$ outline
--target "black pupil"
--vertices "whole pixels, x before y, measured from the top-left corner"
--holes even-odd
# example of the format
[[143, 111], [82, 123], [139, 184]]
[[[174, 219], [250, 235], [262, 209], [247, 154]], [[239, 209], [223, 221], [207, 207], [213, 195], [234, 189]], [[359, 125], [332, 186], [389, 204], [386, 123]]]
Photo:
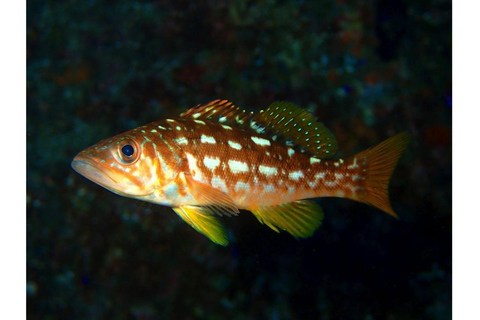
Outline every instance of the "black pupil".
[[127, 145], [123, 146], [121, 150], [124, 155], [128, 157], [131, 157], [132, 156], [134, 152], [134, 148], [130, 145]]

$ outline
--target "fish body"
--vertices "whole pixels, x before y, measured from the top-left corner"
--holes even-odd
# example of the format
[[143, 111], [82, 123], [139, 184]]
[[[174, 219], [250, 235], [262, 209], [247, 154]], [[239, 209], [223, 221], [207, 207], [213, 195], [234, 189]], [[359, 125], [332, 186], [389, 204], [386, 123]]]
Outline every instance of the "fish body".
[[216, 215], [237, 215], [240, 209], [250, 210], [259, 221], [266, 224], [275, 231], [284, 230], [299, 238], [310, 237], [323, 220], [323, 213], [319, 205], [308, 199], [320, 197], [341, 197], [367, 203], [395, 216], [388, 199], [388, 183], [396, 163], [408, 144], [409, 137], [405, 132], [389, 139], [377, 146], [345, 159], [330, 160], [337, 150], [337, 143], [331, 132], [304, 110], [290, 103], [277, 102], [257, 114], [249, 113], [224, 100], [217, 100], [192, 108], [176, 119], [167, 119], [142, 126], [108, 139], [103, 140], [79, 153], [72, 162], [72, 167], [85, 177], [117, 194], [157, 204], [169, 206], [186, 222], [217, 244], [226, 245], [228, 241], [225, 231]]

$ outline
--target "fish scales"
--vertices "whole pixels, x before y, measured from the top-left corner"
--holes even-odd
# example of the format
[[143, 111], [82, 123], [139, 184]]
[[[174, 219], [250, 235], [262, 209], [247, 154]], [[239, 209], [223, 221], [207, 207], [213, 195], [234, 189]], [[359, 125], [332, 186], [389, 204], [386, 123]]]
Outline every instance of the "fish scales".
[[241, 110], [226, 100], [216, 100], [204, 105], [200, 105], [189, 110], [176, 119], [167, 119], [145, 125], [100, 142], [78, 154], [72, 162], [72, 168], [94, 182], [120, 195], [171, 207], [186, 222], [217, 244], [226, 245], [228, 241], [225, 230], [214, 215], [237, 215], [240, 209], [250, 210], [260, 221], [276, 231], [284, 230], [299, 238], [310, 237], [323, 220], [323, 213], [319, 205], [308, 199], [320, 197], [341, 197], [367, 203], [395, 216], [388, 199], [388, 184], [395, 165], [408, 144], [409, 136], [403, 133], [387, 140], [376, 147], [366, 150], [346, 159], [330, 160], [338, 148], [333, 134], [304, 110], [289, 103], [276, 103], [255, 115]]
[[[308, 186], [309, 180], [314, 180], [313, 169], [309, 162], [309, 157], [299, 152], [289, 155], [287, 149], [273, 141], [261, 137], [257, 134], [215, 123], [199, 124], [190, 120], [184, 120], [179, 123], [182, 130], [176, 130], [174, 140], [189, 141], [189, 143], [181, 146], [182, 152], [190, 156], [185, 156], [189, 165], [189, 172], [194, 179], [206, 184], [213, 184], [213, 180], [223, 180], [227, 192], [233, 199], [236, 205], [241, 209], [252, 208], [259, 205], [275, 205], [285, 200], [276, 196], [294, 189], [298, 193], [312, 189]], [[299, 179], [293, 178], [292, 173], [300, 173], [307, 179]], [[294, 194], [289, 195], [293, 198]]]

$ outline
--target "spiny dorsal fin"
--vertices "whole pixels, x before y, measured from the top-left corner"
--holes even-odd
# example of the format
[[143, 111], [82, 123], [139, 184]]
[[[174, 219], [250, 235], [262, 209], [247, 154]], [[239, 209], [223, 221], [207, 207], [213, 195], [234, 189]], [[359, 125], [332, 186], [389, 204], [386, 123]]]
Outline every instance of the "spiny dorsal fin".
[[313, 115], [304, 109], [300, 108], [293, 103], [285, 102], [274, 102], [265, 110], [257, 114], [252, 120], [257, 125], [265, 127], [267, 131], [291, 141], [295, 144], [304, 149], [313, 155], [322, 158], [330, 158], [337, 152], [338, 148], [337, 142], [333, 134], [321, 123], [316, 121]]
[[198, 105], [188, 110], [180, 115], [180, 116], [184, 118], [188, 118], [200, 120], [206, 120], [218, 122], [228, 124], [235, 124], [241, 126], [247, 124], [253, 115], [253, 112], [248, 112], [237, 107], [231, 102], [227, 100], [215, 100], [203, 105]]
[[297, 146], [299, 151], [306, 151], [319, 158], [330, 158], [337, 152], [338, 148], [337, 141], [331, 132], [322, 123], [318, 122], [308, 111], [288, 102], [274, 102], [265, 110], [260, 111], [256, 116], [253, 112], [248, 112], [235, 106], [232, 102], [225, 100], [215, 100], [203, 105], [198, 105], [181, 114], [183, 118], [212, 121], [236, 126], [245, 130], [254, 130], [256, 134], [260, 134], [267, 138], [275, 140], [284, 140], [284, 144], [289, 144], [293, 147]]
[[250, 209], [251, 211], [261, 223], [264, 223], [277, 232], [281, 229], [286, 231], [296, 238], [304, 238], [312, 236], [315, 230], [321, 225], [323, 218], [323, 211], [319, 205], [312, 201], [305, 200], [301, 200], [295, 202], [273, 206], [261, 207], [254, 209]]
[[212, 241], [217, 244], [224, 246], [228, 245], [228, 240], [226, 232], [223, 226], [218, 219], [205, 208], [201, 207], [191, 206], [183, 206], [179, 207], [174, 207], [173, 209], [182, 219], [196, 230], [201, 233], [207, 237]]

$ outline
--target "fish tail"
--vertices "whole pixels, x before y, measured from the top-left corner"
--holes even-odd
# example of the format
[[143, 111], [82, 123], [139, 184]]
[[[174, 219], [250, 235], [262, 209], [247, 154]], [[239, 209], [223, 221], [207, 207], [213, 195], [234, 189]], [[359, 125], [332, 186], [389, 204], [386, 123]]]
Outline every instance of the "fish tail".
[[356, 200], [373, 206], [397, 218], [397, 215], [391, 206], [389, 198], [388, 190], [390, 179], [400, 157], [408, 145], [410, 140], [410, 135], [405, 132], [388, 139], [376, 146], [363, 151], [352, 157], [358, 159], [359, 163], [363, 164], [364, 192], [358, 194]]

